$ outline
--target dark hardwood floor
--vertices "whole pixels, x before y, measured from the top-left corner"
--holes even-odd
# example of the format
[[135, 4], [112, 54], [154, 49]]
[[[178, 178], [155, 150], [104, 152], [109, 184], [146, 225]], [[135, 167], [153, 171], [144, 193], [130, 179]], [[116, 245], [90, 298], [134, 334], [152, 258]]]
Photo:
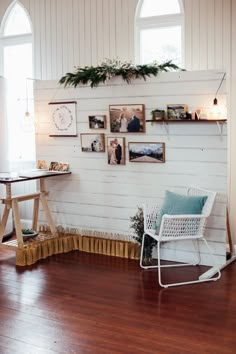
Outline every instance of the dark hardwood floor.
[[[141, 270], [137, 261], [83, 253], [78, 251], [53, 256], [30, 267], [15, 267], [15, 252], [0, 250], [0, 354], [74, 353], [113, 354], [119, 353], [202, 354], [209, 353], [218, 354], [236, 353], [236, 261], [223, 270], [221, 279], [215, 282], [164, 289], [158, 286], [156, 270]], [[170, 280], [177, 277], [187, 278], [198, 274], [198, 268], [186, 267], [177, 269], [166, 269], [163, 280]]]

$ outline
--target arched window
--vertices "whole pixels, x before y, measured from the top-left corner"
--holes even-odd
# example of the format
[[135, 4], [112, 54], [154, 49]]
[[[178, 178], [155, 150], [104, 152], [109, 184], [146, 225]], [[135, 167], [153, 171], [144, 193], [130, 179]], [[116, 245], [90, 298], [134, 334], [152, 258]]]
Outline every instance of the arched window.
[[[33, 113], [33, 83], [32, 38], [32, 28], [29, 16], [24, 8], [19, 1], [13, 1], [7, 10], [1, 24], [0, 35], [0, 58], [2, 58], [1, 65], [1, 75], [7, 79], [7, 115], [8, 131], [9, 151], [9, 155], [12, 165], [22, 161], [35, 161], [35, 137]], [[27, 118], [26, 112], [30, 113]]]
[[182, 2], [179, 0], [140, 0], [137, 7], [136, 14], [136, 63], [150, 63], [156, 60], [159, 62], [163, 62], [171, 59], [177, 65], [183, 66], [183, 11]]

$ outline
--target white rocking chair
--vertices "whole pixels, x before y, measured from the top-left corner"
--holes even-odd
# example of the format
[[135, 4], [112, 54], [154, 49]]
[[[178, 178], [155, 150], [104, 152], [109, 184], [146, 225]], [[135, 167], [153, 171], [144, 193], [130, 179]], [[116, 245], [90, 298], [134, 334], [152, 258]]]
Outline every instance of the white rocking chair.
[[[165, 288], [173, 286], [198, 283], [208, 281], [215, 281], [220, 278], [221, 274], [214, 255], [212, 253], [207, 241], [204, 236], [204, 231], [207, 219], [211, 213], [214, 202], [216, 196], [215, 192], [194, 188], [189, 188], [187, 194], [190, 196], [207, 196], [207, 199], [203, 207], [201, 214], [185, 215], [168, 215], [166, 214], [162, 216], [159, 233], [153, 228], [155, 224], [161, 209], [157, 206], [149, 205], [145, 204], [143, 207], [144, 217], [144, 233], [141, 247], [140, 266], [145, 269], [154, 268], [158, 268], [158, 275], [159, 285]], [[196, 280], [181, 282], [163, 284], [161, 278], [161, 268], [166, 267], [171, 267], [193, 265], [199, 264], [200, 258], [199, 248], [195, 244], [196, 240], [203, 240], [211, 256], [212, 260], [218, 271], [216, 276], [209, 279], [201, 279], [200, 277]], [[177, 263], [165, 265], [161, 265], [160, 254], [160, 250], [161, 242], [176, 241], [181, 241], [184, 240], [192, 240], [194, 248], [197, 252], [198, 258], [196, 262], [192, 263]], [[143, 265], [143, 258], [145, 239], [147, 237], [151, 237], [157, 241], [157, 247], [158, 265]]]

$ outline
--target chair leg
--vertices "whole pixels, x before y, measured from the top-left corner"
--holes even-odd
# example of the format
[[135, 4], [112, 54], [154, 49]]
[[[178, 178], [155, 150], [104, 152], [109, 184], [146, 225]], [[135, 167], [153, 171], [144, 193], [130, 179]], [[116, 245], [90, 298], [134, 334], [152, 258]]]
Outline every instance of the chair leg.
[[[204, 237], [202, 239], [207, 247], [208, 250], [211, 256], [213, 263], [217, 269], [218, 271], [216, 276], [211, 278], [201, 279], [199, 276], [198, 280], [184, 282], [172, 283], [163, 284], [161, 280], [161, 268], [164, 266], [161, 266], [160, 259], [160, 242], [158, 242], [158, 277], [159, 285], [165, 288], [176, 286], [191, 284], [200, 283], [210, 281], [214, 281], [218, 280], [221, 276], [221, 274], [219, 268], [220, 267], [217, 267], [215, 258], [212, 253], [208, 243]], [[184, 265], [192, 265], [190, 264], [181, 264]], [[171, 265], [169, 266], [173, 266], [175, 265]], [[168, 267], [168, 266], [169, 265], [165, 266]], [[200, 254], [199, 257], [200, 259]]]

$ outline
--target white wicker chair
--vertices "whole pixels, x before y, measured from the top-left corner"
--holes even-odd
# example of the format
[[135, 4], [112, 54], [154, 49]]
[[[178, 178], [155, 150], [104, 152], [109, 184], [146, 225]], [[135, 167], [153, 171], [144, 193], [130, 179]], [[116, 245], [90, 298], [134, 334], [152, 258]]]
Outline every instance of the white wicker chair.
[[[167, 288], [167, 287], [174, 286], [197, 283], [208, 281], [215, 281], [220, 278], [221, 274], [215, 258], [211, 251], [207, 241], [204, 236], [204, 231], [207, 219], [211, 213], [216, 194], [215, 192], [194, 188], [190, 187], [187, 193], [189, 195], [197, 195], [208, 196], [200, 215], [168, 215], [166, 214], [162, 216], [159, 232], [158, 235], [154, 227], [154, 225], [160, 212], [159, 206], [143, 205], [144, 217], [144, 232], [141, 249], [140, 266], [145, 269], [152, 268], [158, 268], [158, 278], [160, 286]], [[198, 243], [196, 240], [203, 240], [212, 258], [212, 260], [218, 271], [217, 275], [215, 277], [208, 279], [200, 279], [189, 281], [163, 284], [161, 278], [161, 268], [166, 267], [197, 265], [200, 261], [200, 257]], [[160, 256], [160, 250], [161, 242], [176, 241], [182, 240], [191, 240], [198, 257], [197, 261], [193, 263], [177, 263], [165, 265], [161, 265]], [[158, 264], [154, 266], [147, 266], [143, 265], [143, 257], [145, 238], [148, 235], [157, 241], [157, 248]]]

